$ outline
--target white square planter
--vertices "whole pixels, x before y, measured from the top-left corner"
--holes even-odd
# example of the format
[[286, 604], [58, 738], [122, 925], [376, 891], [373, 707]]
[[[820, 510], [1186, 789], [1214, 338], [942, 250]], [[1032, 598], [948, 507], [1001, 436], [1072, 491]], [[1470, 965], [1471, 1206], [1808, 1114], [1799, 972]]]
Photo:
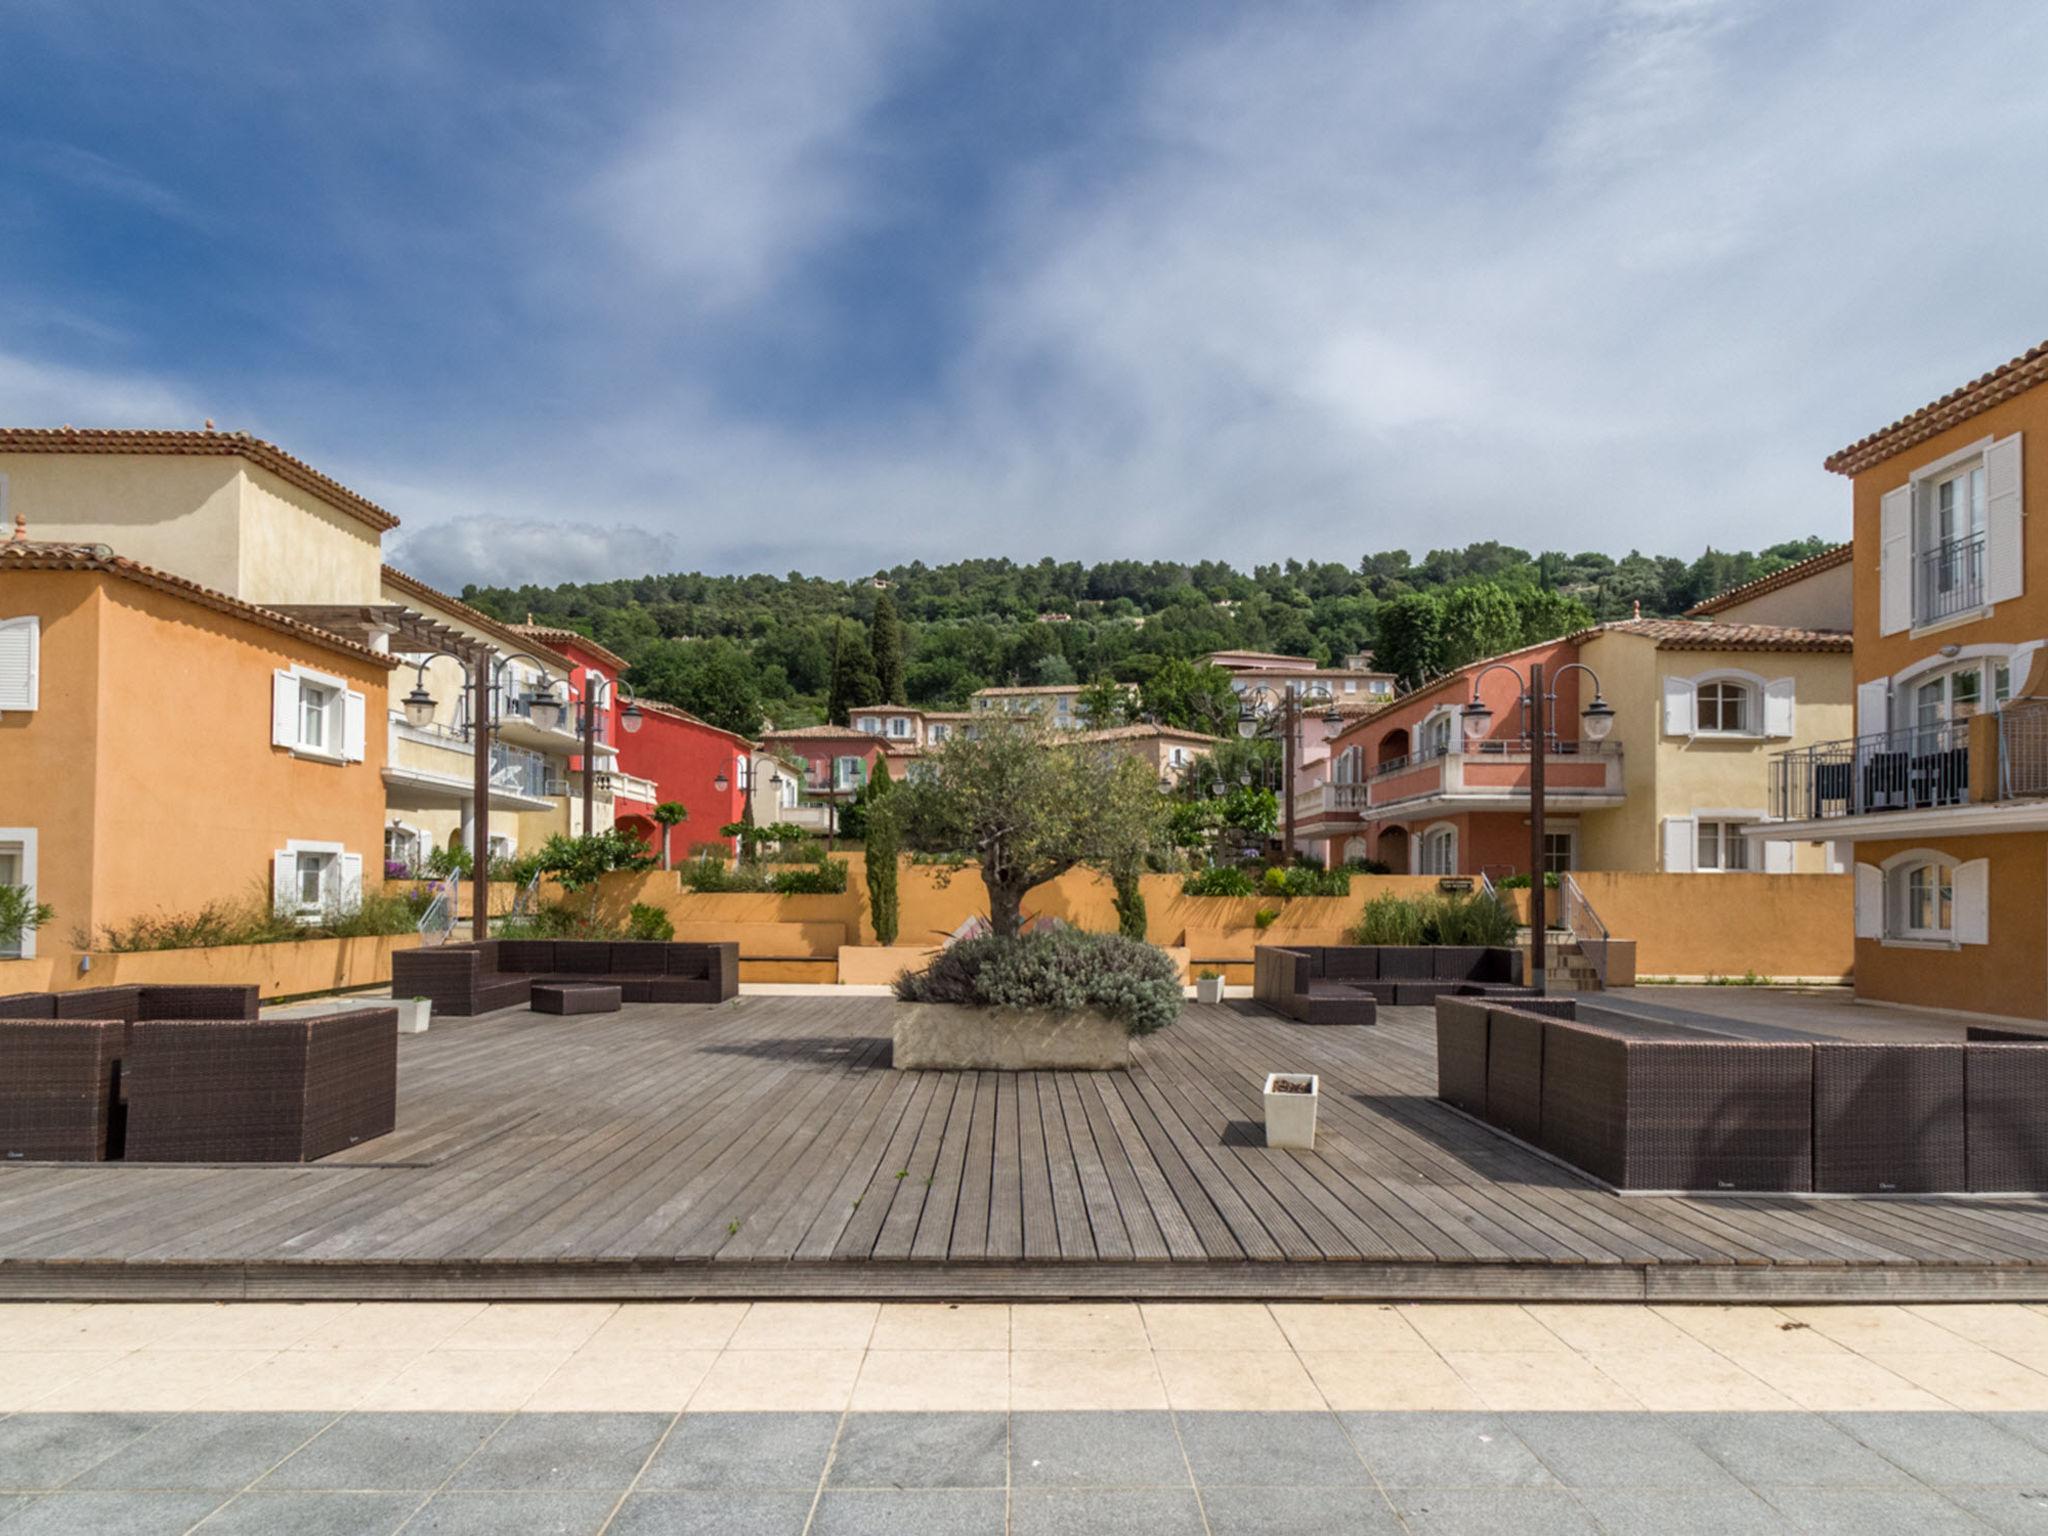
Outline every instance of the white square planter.
[[394, 998], [391, 1005], [398, 1011], [398, 1032], [402, 1034], [419, 1034], [428, 1032], [431, 1012], [431, 1000], [423, 998], [399, 999]]
[[[1314, 1074], [1272, 1073], [1265, 1080], [1264, 1099], [1267, 1146], [1277, 1148], [1312, 1149], [1314, 1144], [1320, 1079]], [[1282, 1083], [1305, 1084], [1308, 1091], [1281, 1091], [1276, 1086]]]
[[1195, 985], [1197, 1001], [1211, 1004], [1223, 1002], [1225, 981], [1222, 976], [1197, 978]]

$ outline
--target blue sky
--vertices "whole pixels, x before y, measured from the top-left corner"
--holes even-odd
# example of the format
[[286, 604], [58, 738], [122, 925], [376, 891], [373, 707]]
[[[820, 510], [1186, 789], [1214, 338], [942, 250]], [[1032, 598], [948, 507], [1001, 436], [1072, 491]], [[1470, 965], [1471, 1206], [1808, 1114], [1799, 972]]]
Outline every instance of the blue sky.
[[1528, 546], [1690, 552], [1847, 529], [1847, 485], [1817, 468], [1824, 454], [2048, 336], [2040, 253], [2048, 247], [2048, 6], [1872, 0], [1544, 0], [1540, 3], [855, 3], [241, 6], [13, 0], [0, 14], [0, 420], [22, 425], [223, 425], [274, 439], [399, 513], [398, 557], [434, 581], [578, 579], [680, 568], [855, 574], [906, 558], [1319, 557], [1500, 537]]

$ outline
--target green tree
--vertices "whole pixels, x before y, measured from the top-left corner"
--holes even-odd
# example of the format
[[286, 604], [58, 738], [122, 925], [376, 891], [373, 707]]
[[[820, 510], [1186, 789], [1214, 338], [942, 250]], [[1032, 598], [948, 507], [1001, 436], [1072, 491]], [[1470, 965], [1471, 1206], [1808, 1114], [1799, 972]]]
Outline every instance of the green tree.
[[614, 827], [599, 833], [574, 837], [558, 834], [551, 836], [534, 857], [533, 868], [553, 876], [568, 895], [588, 891], [587, 919], [595, 923], [600, 878], [609, 872], [642, 870], [652, 867], [655, 861], [639, 838], [626, 828]]
[[676, 705], [721, 728], [749, 738], [760, 731], [763, 717], [750, 659], [744, 651], [726, 639], [698, 642], [659, 642], [636, 661], [633, 675], [641, 695]]
[[1129, 754], [1078, 749], [1036, 723], [1020, 719], [1011, 727], [952, 737], [924, 760], [928, 770], [899, 786], [881, 802], [875, 814], [896, 818], [903, 846], [926, 852], [968, 851], [975, 857], [988, 895], [991, 924], [996, 934], [1013, 938], [1020, 930], [1022, 904], [1029, 891], [1081, 864], [1126, 867], [1162, 841], [1164, 811], [1151, 768]]
[[1132, 696], [1128, 688], [1106, 676], [1099, 676], [1077, 695], [1076, 708], [1081, 717], [1091, 729], [1106, 729], [1130, 723]]
[[666, 801], [654, 806], [653, 818], [661, 828], [660, 857], [660, 867], [664, 870], [671, 868], [671, 835], [674, 827], [686, 819], [688, 815], [687, 809], [681, 802]]
[[1377, 614], [1376, 664], [1395, 674], [1405, 689], [1415, 687], [1446, 671], [1445, 603], [1435, 592], [1416, 592], [1396, 597], [1381, 606]]
[[1176, 657], [1164, 661], [1141, 686], [1140, 700], [1143, 713], [1161, 724], [1216, 734], [1235, 728], [1239, 703], [1229, 673], [1216, 666]]
[[1520, 644], [1524, 621], [1513, 597], [1495, 582], [1480, 582], [1453, 590], [1443, 601], [1443, 661], [1445, 671], [1514, 649]]
[[877, 760], [874, 773], [863, 792], [869, 802], [865, 849], [865, 870], [871, 921], [879, 945], [895, 944], [899, 927], [898, 856], [900, 849], [900, 831], [896, 818], [881, 812], [881, 803], [890, 797], [894, 786], [885, 760]]
[[1577, 596], [1539, 589], [1525, 589], [1516, 594], [1515, 600], [1520, 616], [1520, 645], [1532, 645], [1591, 627], [1596, 621], [1592, 610]]
[[904, 646], [902, 629], [894, 599], [888, 590], [878, 593], [870, 623], [870, 648], [880, 692], [879, 702], [901, 705], [906, 704]]
[[852, 708], [882, 703], [881, 689], [874, 658], [865, 635], [858, 626], [843, 623], [836, 626], [832, 675], [827, 705], [828, 723], [846, 726]]

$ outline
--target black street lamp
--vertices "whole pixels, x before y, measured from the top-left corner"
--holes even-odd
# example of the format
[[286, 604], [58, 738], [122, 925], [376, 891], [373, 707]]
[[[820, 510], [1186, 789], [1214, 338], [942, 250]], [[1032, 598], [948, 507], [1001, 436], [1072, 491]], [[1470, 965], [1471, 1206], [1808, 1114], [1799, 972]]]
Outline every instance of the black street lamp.
[[621, 727], [627, 734], [638, 732], [642, 721], [642, 714], [632, 689], [620, 679], [587, 673], [581, 711], [583, 832], [587, 837], [594, 831], [593, 810], [595, 729], [597, 711], [623, 691], [628, 701], [621, 713]]
[[462, 671], [472, 699], [471, 722], [473, 749], [472, 887], [472, 932], [478, 942], [489, 939], [489, 850], [490, 742], [494, 719], [493, 700], [502, 690], [503, 678], [513, 661], [529, 661], [539, 672], [535, 691], [527, 702], [535, 726], [550, 731], [559, 726], [565, 706], [541, 660], [528, 652], [480, 659], [478, 667], [454, 652], [437, 651], [417, 660], [415, 685], [401, 703], [405, 718], [417, 730], [432, 724], [438, 701], [425, 688], [425, 668], [436, 659], [452, 659]]
[[1462, 728], [1467, 741], [1475, 745], [1484, 739], [1493, 714], [1480, 697], [1478, 684], [1495, 669], [1509, 672], [1522, 690], [1518, 701], [1531, 737], [1531, 887], [1532, 985], [1540, 994], [1546, 990], [1546, 902], [1545, 771], [1548, 742], [1556, 724], [1556, 680], [1568, 671], [1582, 671], [1593, 681], [1594, 699], [1580, 712], [1583, 737], [1597, 744], [1609, 736], [1616, 712], [1604, 701], [1597, 672], [1579, 662], [1569, 662], [1557, 668], [1546, 691], [1544, 664], [1531, 662], [1527, 679], [1512, 664], [1496, 661], [1474, 675], [1472, 699], [1463, 712]]
[[1305, 704], [1327, 703], [1322, 719], [1333, 728], [1343, 720], [1333, 692], [1319, 681], [1298, 689], [1291, 686], [1277, 693], [1263, 684], [1246, 692], [1239, 710], [1238, 733], [1245, 740], [1278, 738], [1283, 744], [1284, 845], [1282, 862], [1291, 863], [1296, 855], [1296, 812], [1295, 769], [1300, 743], [1300, 726]]

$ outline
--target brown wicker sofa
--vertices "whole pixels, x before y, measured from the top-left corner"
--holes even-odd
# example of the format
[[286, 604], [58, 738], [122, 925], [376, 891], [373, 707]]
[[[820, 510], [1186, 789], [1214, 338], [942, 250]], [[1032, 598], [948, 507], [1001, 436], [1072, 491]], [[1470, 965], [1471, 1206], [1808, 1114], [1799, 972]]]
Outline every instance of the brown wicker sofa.
[[108, 986], [0, 997], [0, 1154], [10, 1159], [302, 1161], [390, 1131], [396, 1121], [396, 1010], [356, 1009], [292, 1020], [261, 1021], [256, 986]]
[[1517, 949], [1456, 946], [1257, 946], [1254, 951], [1254, 999], [1279, 1012], [1306, 1023], [1374, 1025], [1377, 1007], [1426, 1005], [1442, 995], [1463, 992], [1521, 994], [1522, 956]]
[[122, 1070], [129, 1096], [124, 1157], [131, 1162], [307, 1162], [390, 1133], [395, 1127], [397, 1068], [397, 1011], [388, 1007], [348, 1009], [318, 1016], [229, 1021], [181, 1019], [144, 1020], [129, 1026]]
[[1574, 1018], [1570, 1000], [1547, 999], [1540, 1014], [1532, 1003], [1444, 997], [1437, 1001], [1439, 1098], [1621, 1189], [1853, 1193], [2012, 1192], [2048, 1190], [2048, 1052], [2037, 1042], [1883, 1043], [1743, 1039], [1677, 1024]]
[[464, 1017], [528, 1004], [534, 982], [604, 981], [620, 987], [624, 1002], [706, 1004], [721, 1002], [738, 995], [738, 944], [714, 944], [637, 941], [503, 940], [400, 951], [393, 955], [392, 996], [429, 998], [436, 1013]]

